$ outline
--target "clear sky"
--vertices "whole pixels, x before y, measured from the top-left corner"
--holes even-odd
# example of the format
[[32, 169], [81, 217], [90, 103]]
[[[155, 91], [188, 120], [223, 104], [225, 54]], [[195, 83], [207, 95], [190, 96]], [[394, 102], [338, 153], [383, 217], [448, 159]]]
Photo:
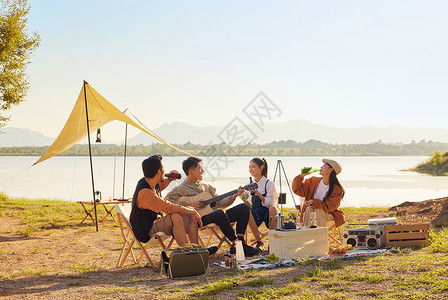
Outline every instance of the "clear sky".
[[12, 116], [10, 127], [31, 128], [53, 138], [59, 133], [70, 113], [81, 89], [83, 79], [119, 109], [129, 108], [144, 124], [153, 129], [163, 124], [178, 121], [200, 126], [224, 125], [241, 112], [245, 105], [262, 90], [283, 112], [277, 122], [300, 119], [331, 126], [344, 127], [400, 125], [439, 128], [447, 128], [448, 96], [448, 1], [442, 1], [216, 1], [141, 1], [89, 0], [65, 1], [31, 0], [30, 29], [39, 31], [42, 41], [28, 69], [31, 85], [26, 101], [7, 113]]

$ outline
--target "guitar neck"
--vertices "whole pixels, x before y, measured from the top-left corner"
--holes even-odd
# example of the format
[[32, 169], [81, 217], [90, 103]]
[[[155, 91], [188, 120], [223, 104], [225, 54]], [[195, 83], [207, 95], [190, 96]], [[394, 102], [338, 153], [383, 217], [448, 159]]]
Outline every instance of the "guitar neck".
[[225, 198], [235, 194], [239, 192], [238, 191], [237, 189], [234, 190], [221, 195], [208, 200], [204, 201], [205, 205], [208, 205], [221, 200]]

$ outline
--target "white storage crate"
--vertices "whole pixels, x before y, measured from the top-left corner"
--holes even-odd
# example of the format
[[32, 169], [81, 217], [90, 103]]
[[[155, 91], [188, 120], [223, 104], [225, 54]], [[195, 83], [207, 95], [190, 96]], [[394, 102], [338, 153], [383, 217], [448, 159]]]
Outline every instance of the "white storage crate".
[[269, 235], [269, 254], [273, 253], [280, 258], [290, 258], [310, 256], [324, 256], [328, 251], [329, 246], [328, 237], [328, 228], [324, 227], [320, 227], [311, 229], [307, 228], [299, 230], [291, 230], [285, 231], [269, 230], [268, 237]]

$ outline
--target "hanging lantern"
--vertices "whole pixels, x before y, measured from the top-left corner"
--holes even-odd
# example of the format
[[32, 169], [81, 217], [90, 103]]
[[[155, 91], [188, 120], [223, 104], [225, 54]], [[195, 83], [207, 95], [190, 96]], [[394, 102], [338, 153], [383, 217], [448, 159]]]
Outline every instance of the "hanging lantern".
[[101, 128], [98, 128], [97, 130], [96, 139], [96, 143], [100, 143], [102, 142], [101, 135]]

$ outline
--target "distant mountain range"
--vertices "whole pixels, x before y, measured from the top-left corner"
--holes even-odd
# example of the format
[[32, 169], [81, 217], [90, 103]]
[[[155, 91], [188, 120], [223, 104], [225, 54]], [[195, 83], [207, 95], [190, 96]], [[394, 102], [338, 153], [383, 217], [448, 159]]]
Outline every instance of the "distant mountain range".
[[55, 138], [48, 137], [39, 132], [28, 129], [24, 129], [11, 127], [6, 127], [1, 130], [0, 135], [0, 147], [11, 147], [34, 146], [42, 146], [51, 145]]
[[[384, 143], [408, 143], [412, 141], [429, 140], [436, 142], [448, 142], [448, 130], [439, 128], [404, 127], [395, 125], [386, 127], [363, 126], [351, 129], [331, 127], [312, 123], [304, 119], [278, 123], [267, 123], [261, 128], [253, 124], [247, 126], [253, 138], [253, 143], [262, 144], [283, 140], [293, 140], [299, 142], [304, 142], [311, 139], [334, 144], [365, 144], [381, 140]], [[223, 135], [224, 126], [217, 126], [199, 127], [187, 123], [175, 122], [170, 124], [165, 124], [153, 130], [159, 136], [171, 143], [183, 144], [188, 142], [205, 145], [210, 143], [218, 144], [224, 141], [218, 137]], [[0, 135], [0, 147], [35, 146], [42, 146], [49, 145], [55, 140], [33, 130], [10, 127], [6, 127]], [[142, 132], [128, 140], [128, 145], [149, 145], [155, 142], [153, 138]]]

